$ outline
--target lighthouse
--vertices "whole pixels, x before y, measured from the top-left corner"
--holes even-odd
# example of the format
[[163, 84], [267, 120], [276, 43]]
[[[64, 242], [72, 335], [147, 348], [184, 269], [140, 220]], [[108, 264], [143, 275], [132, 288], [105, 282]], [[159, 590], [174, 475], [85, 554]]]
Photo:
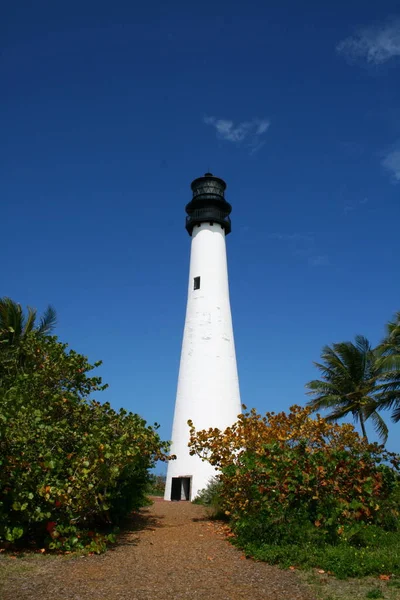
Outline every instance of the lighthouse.
[[183, 338], [173, 425], [171, 451], [177, 458], [168, 463], [164, 500], [193, 500], [201, 489], [205, 488], [212, 477], [216, 475], [216, 470], [209, 463], [189, 454], [189, 431], [188, 420], [192, 421], [197, 430], [212, 428], [224, 429], [234, 423], [241, 410], [240, 393], [230, 303], [226, 247], [226, 237], [231, 231], [230, 215], [232, 208], [225, 198], [226, 182], [208, 172], [202, 177], [195, 179], [191, 185], [193, 198], [186, 206], [186, 229], [191, 239], [191, 248], [186, 315]]

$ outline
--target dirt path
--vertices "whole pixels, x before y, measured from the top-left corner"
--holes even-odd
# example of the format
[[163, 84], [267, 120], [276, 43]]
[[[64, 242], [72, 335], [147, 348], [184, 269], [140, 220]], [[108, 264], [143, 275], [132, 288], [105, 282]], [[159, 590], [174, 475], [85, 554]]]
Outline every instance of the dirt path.
[[0, 589], [0, 598], [6, 600], [190, 600], [314, 600], [309, 591], [298, 581], [296, 574], [244, 558], [241, 552], [230, 545], [216, 524], [207, 520], [203, 508], [189, 503], [174, 503], [156, 500], [152, 507], [142, 511], [141, 530], [125, 533], [116, 548], [100, 556], [72, 558], [36, 556], [14, 560], [2, 557], [2, 574], [7, 563], [11, 568]]

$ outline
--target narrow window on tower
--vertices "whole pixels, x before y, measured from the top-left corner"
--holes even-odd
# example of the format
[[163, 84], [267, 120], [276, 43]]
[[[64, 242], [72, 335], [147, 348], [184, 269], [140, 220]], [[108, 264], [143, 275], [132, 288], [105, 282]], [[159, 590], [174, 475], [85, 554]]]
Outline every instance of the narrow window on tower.
[[194, 290], [196, 290], [200, 289], [200, 276], [196, 277], [194, 277]]

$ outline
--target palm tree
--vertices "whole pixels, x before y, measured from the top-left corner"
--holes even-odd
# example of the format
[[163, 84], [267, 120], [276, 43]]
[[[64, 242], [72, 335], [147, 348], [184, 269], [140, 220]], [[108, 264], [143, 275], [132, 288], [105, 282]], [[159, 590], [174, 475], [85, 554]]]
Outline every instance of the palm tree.
[[40, 320], [39, 324], [36, 324], [37, 310], [27, 307], [27, 314], [25, 315], [21, 306], [8, 297], [4, 297], [0, 299], [0, 342], [7, 343], [8, 346], [15, 346], [29, 333], [34, 331], [41, 336], [51, 333], [56, 324], [56, 313], [54, 308], [49, 305]]
[[379, 379], [381, 374], [379, 361], [375, 352], [366, 338], [362, 336], [356, 336], [355, 343], [349, 342], [343, 342], [324, 347], [321, 356], [323, 363], [314, 363], [321, 372], [323, 379], [311, 381], [305, 385], [309, 390], [308, 395], [316, 397], [307, 403], [313, 410], [330, 409], [327, 420], [333, 422], [352, 414], [355, 423], [359, 421], [363, 437], [368, 441], [365, 424], [366, 420], [371, 418], [376, 432], [385, 444], [388, 436], [388, 429], [384, 421], [378, 412], [379, 406]]
[[393, 408], [392, 419], [395, 423], [400, 420], [400, 312], [397, 312], [393, 321], [389, 322], [386, 327], [386, 336], [377, 349], [377, 353], [379, 357], [379, 366], [382, 372], [382, 382], [380, 388], [381, 392], [379, 396], [380, 400], [380, 406], [383, 408]]

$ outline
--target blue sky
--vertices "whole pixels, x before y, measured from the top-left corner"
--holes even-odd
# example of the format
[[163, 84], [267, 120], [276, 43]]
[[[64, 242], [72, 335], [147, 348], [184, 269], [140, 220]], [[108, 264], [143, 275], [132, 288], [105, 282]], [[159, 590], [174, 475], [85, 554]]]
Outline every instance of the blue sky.
[[[398, 274], [400, 200], [400, 13], [397, 1], [299, 2], [177, 2], [69, 2], [23, 1], [6, 6], [1, 25], [1, 210], [3, 263], [0, 294], [43, 310], [49, 302], [58, 309], [58, 335], [92, 360], [103, 359], [102, 376], [111, 386], [104, 395], [116, 408], [123, 406], [161, 424], [162, 437], [170, 437], [185, 311], [190, 239], [184, 228], [184, 204], [190, 200], [190, 181], [208, 170], [228, 181], [227, 199], [233, 204], [233, 230], [228, 240], [231, 298], [243, 403], [262, 411], [286, 409], [293, 403], [305, 403], [304, 384], [317, 375], [311, 361], [318, 360], [322, 345], [364, 334], [375, 344], [384, 334], [384, 324], [400, 306], [400, 280]], [[400, 425], [392, 425], [388, 448], [400, 450], [397, 438]]]

